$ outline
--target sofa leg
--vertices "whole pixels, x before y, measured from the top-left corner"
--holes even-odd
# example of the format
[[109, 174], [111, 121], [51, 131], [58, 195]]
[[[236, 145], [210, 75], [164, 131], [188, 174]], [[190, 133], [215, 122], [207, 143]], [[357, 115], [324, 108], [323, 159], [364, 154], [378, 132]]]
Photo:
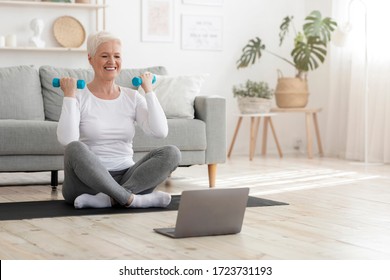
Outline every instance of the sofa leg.
[[51, 171], [51, 183], [52, 191], [56, 191], [57, 190], [58, 182], [58, 170], [55, 170]]
[[208, 164], [208, 169], [209, 183], [209, 187], [211, 188], [215, 187], [216, 180], [217, 164]]

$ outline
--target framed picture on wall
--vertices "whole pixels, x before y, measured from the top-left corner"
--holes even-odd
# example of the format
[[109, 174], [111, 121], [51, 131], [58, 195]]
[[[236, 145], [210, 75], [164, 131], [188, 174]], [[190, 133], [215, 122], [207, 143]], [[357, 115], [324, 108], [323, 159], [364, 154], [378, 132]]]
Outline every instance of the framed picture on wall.
[[172, 42], [174, 39], [174, 0], [142, 0], [142, 26], [141, 39], [142, 41], [157, 42]]
[[182, 15], [182, 49], [189, 50], [206, 50], [221, 51], [223, 47], [222, 33], [223, 21], [222, 16], [212, 16]]
[[223, 0], [182, 0], [183, 4], [199, 5], [216, 6], [222, 6], [223, 4]]

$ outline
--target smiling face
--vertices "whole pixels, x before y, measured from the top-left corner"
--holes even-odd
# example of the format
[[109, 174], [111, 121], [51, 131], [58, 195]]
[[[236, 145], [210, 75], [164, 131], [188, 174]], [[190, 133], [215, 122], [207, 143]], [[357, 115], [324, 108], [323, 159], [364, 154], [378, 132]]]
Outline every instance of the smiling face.
[[110, 41], [106, 42], [99, 45], [94, 56], [88, 56], [89, 61], [95, 72], [95, 77], [101, 79], [105, 81], [111, 81], [115, 79], [119, 75], [121, 68], [121, 43], [115, 40]]

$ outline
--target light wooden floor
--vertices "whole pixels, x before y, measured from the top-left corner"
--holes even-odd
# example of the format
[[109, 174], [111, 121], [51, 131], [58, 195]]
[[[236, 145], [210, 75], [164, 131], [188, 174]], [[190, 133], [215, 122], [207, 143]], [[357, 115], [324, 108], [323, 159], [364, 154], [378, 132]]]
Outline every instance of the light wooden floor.
[[[390, 165], [374, 166], [366, 167], [335, 159], [324, 159], [287, 156], [282, 159], [270, 156], [263, 158], [258, 156], [251, 162], [245, 157], [233, 156], [227, 163], [218, 167], [217, 187], [233, 187], [250, 186], [251, 195], [286, 202], [289, 206], [247, 208], [243, 227], [241, 234], [225, 236], [192, 238], [175, 240], [154, 233], [152, 228], [174, 226], [177, 211], [156, 213], [71, 217], [10, 221], [0, 221], [0, 259], [267, 259], [390, 259]], [[41, 183], [49, 180], [49, 173], [0, 173], [0, 202], [38, 200], [62, 199], [60, 192], [52, 195], [50, 187]], [[160, 189], [175, 193], [188, 189], [207, 188], [207, 166], [194, 166], [187, 168], [179, 168], [173, 175], [170, 186], [159, 186]], [[26, 181], [38, 184], [22, 186]]]

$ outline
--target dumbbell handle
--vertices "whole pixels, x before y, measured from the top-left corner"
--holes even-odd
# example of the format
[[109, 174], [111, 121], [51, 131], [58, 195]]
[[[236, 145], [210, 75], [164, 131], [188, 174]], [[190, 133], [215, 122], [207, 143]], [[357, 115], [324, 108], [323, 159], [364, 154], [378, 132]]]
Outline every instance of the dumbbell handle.
[[[77, 80], [77, 88], [79, 89], [83, 89], [85, 86], [85, 81], [83, 80]], [[60, 79], [58, 78], [54, 78], [52, 82], [53, 87], [60, 87]]]
[[[142, 84], [142, 78], [140, 77], [134, 77], [132, 80], [132, 82], [133, 86], [138, 87]], [[156, 77], [157, 76], [153, 75], [152, 83], [153, 85], [156, 81]]]

